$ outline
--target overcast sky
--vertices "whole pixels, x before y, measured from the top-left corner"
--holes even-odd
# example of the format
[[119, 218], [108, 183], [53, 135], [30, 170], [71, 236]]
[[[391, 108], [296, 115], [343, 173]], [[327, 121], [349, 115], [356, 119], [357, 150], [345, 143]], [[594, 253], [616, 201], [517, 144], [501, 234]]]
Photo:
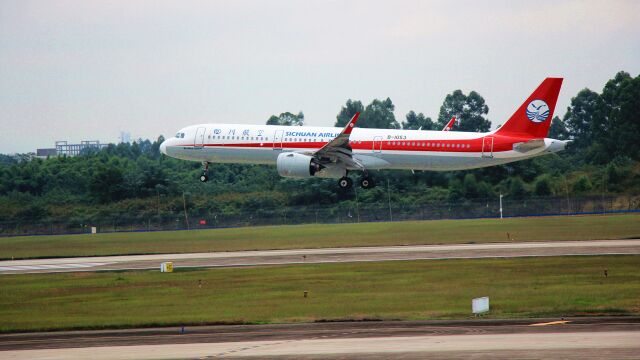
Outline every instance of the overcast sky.
[[55, 140], [117, 142], [121, 130], [143, 138], [172, 135], [183, 126], [204, 122], [263, 124], [271, 114], [304, 111], [307, 125], [332, 125], [340, 108], [348, 98], [361, 100], [365, 105], [375, 98], [392, 98], [399, 122], [410, 109], [436, 119], [443, 98], [455, 89], [476, 90], [484, 97], [490, 109], [488, 116], [494, 127], [503, 122], [546, 76], [565, 77], [556, 114], [563, 116], [571, 97], [585, 86], [600, 92], [605, 82], [621, 69], [637, 75], [640, 69], [640, 1], [162, 1], [50, 1], [0, 0], [0, 153], [35, 151], [36, 147], [52, 147]]

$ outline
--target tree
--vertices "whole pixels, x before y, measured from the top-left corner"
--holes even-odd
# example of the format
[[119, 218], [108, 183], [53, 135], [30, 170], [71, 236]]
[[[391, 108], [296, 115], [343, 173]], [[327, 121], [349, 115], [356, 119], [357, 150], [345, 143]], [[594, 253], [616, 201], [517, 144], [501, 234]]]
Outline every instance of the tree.
[[90, 181], [89, 189], [94, 197], [100, 202], [104, 203], [125, 198], [124, 176], [120, 166], [116, 163], [110, 163], [108, 164], [99, 164]]
[[364, 110], [361, 101], [348, 100], [345, 107], [343, 106], [337, 116], [336, 127], [344, 127], [356, 112], [361, 112], [361, 114], [357, 124], [358, 127], [365, 128], [399, 129], [400, 125], [396, 120], [394, 114], [395, 107], [389, 97], [384, 100], [374, 99]]
[[589, 179], [586, 175], [581, 175], [574, 183], [572, 187], [574, 192], [579, 193], [587, 192], [587, 191], [591, 190], [592, 186], [592, 185]]
[[562, 140], [566, 140], [570, 137], [567, 129], [563, 121], [559, 117], [555, 116], [552, 120], [549, 131], [549, 137], [555, 139]]
[[304, 115], [301, 110], [297, 115], [287, 112], [282, 113], [278, 116], [273, 115], [267, 120], [266, 124], [269, 125], [297, 126], [304, 126]]
[[371, 104], [367, 105], [358, 122], [358, 126], [364, 128], [398, 129], [400, 128], [400, 124], [396, 120], [394, 114], [395, 107], [390, 98], [384, 100], [374, 99]]
[[364, 112], [364, 108], [361, 102], [359, 101], [349, 99], [346, 103], [341, 109], [337, 116], [336, 115], [337, 120], [335, 124], [336, 127], [344, 127], [353, 116], [358, 112]]
[[512, 198], [516, 199], [520, 199], [524, 198], [527, 194], [526, 188], [525, 188], [523, 180], [519, 177], [513, 177], [511, 178], [510, 179], [509, 190], [509, 194]]
[[576, 96], [571, 99], [571, 103], [564, 117], [564, 123], [567, 128], [569, 137], [573, 140], [575, 148], [585, 148], [592, 142], [592, 135], [593, 117], [600, 101], [598, 94], [586, 88], [579, 92]]
[[543, 174], [536, 179], [534, 187], [534, 191], [535, 195], [540, 196], [548, 196], [552, 194], [551, 186], [551, 182], [550, 178], [548, 174]]
[[410, 111], [406, 116], [406, 122], [402, 121], [402, 128], [406, 130], [419, 130], [417, 129], [426, 130], [434, 130], [434, 124], [431, 118], [426, 116], [422, 113], [417, 114], [413, 111]]
[[454, 202], [464, 198], [464, 194], [465, 190], [463, 184], [459, 179], [455, 178], [452, 178], [454, 179], [451, 179], [448, 186], [449, 190], [448, 199], [449, 201]]
[[607, 82], [603, 90], [598, 108], [593, 117], [593, 134], [603, 146], [606, 156], [602, 157], [603, 162], [608, 161], [611, 156], [630, 156], [635, 159], [640, 159], [640, 143], [638, 139], [640, 132], [640, 76], [633, 78], [626, 72], [618, 72], [614, 78]]
[[484, 98], [477, 92], [471, 91], [467, 97], [461, 90], [456, 90], [452, 93], [447, 95], [440, 109], [437, 125], [440, 128], [444, 127], [454, 115], [458, 118], [458, 124], [454, 126], [456, 131], [479, 132], [488, 132], [491, 126], [491, 122], [484, 116], [488, 114], [489, 109], [485, 102]]
[[463, 185], [464, 193], [465, 197], [469, 199], [478, 197], [479, 193], [478, 183], [477, 183], [475, 175], [471, 173], [467, 173], [469, 174], [466, 174], [463, 180]]

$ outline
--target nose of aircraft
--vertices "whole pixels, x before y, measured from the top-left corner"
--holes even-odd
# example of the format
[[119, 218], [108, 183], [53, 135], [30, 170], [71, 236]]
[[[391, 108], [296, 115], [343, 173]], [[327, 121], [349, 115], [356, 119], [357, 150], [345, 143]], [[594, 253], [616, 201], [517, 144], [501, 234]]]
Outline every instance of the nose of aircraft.
[[167, 145], [167, 141], [166, 140], [162, 142], [159, 149], [161, 153], [167, 155], [166, 149]]

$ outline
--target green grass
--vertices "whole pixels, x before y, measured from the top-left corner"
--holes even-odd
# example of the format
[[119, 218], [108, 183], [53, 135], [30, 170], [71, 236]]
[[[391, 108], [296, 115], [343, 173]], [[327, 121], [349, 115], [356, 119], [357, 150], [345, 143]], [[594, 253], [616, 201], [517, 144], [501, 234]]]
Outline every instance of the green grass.
[[204, 230], [139, 233], [116, 233], [89, 235], [37, 236], [0, 238], [0, 259], [23, 258], [134, 254], [199, 252], [276, 249], [426, 244], [501, 242], [509, 241], [506, 233], [510, 233], [514, 241], [580, 240], [593, 239], [612, 239], [640, 237], [640, 214], [624, 214], [626, 215], [554, 217], [499, 219], [452, 220], [324, 225], [275, 226]]
[[[0, 332], [54, 329], [121, 327], [218, 323], [269, 323], [356, 319], [469, 319], [471, 298], [482, 296], [490, 296], [492, 318], [592, 315], [640, 315], [640, 256], [624, 256], [560, 257], [505, 259], [415, 261], [396, 261], [372, 263], [358, 263], [190, 270], [168, 274], [157, 271], [12, 275], [0, 276]], [[603, 277], [603, 269], [608, 269], [609, 277]], [[302, 297], [305, 290], [309, 290], [309, 298]]]

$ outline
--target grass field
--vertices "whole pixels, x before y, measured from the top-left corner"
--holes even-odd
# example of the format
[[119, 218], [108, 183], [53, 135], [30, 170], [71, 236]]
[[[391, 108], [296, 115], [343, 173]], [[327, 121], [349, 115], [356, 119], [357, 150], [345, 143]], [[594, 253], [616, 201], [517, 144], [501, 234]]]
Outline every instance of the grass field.
[[136, 233], [116, 233], [89, 235], [37, 236], [0, 238], [0, 259], [106, 255], [226, 251], [360, 246], [501, 242], [508, 242], [507, 233], [511, 235], [513, 241], [580, 240], [595, 239], [614, 239], [640, 237], [640, 214], [623, 214], [625, 215], [554, 217], [494, 219], [452, 220], [324, 225], [274, 226], [203, 230]]
[[[469, 318], [471, 298], [489, 295], [491, 303], [490, 317], [498, 318], [614, 314], [640, 314], [640, 256], [596, 256], [504, 259], [412, 261], [191, 270], [167, 274], [154, 271], [124, 272], [11, 275], [0, 276], [0, 331], [118, 327], [218, 323], [258, 323], [356, 319], [414, 319]], [[309, 298], [302, 297], [305, 290], [309, 290]], [[603, 269], [608, 269], [608, 277], [604, 278]]]

